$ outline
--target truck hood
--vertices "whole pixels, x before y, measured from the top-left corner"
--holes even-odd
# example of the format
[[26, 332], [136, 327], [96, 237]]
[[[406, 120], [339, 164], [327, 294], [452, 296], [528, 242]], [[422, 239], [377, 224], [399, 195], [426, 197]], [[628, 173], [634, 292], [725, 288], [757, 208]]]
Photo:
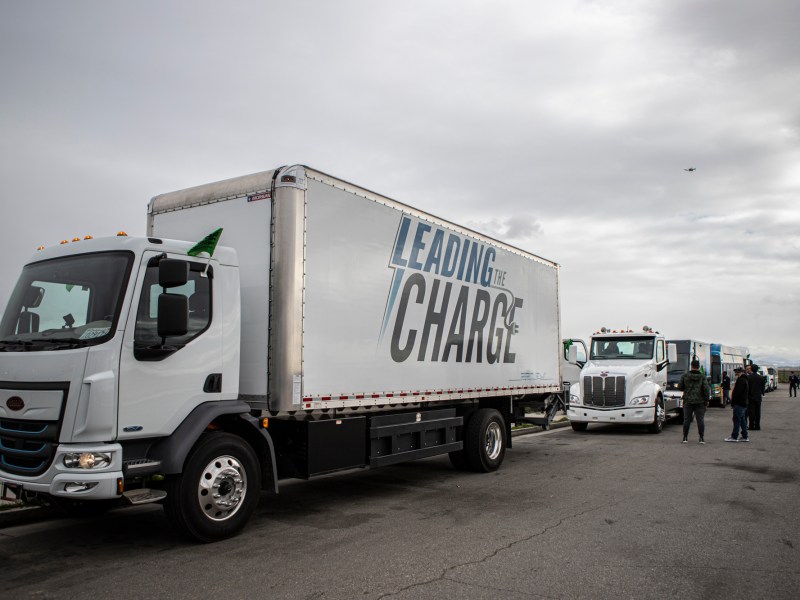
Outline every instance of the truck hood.
[[16, 352], [3, 352], [0, 356], [0, 418], [40, 424], [58, 432], [54, 440], [62, 443], [112, 441], [116, 430], [116, 372], [118, 356], [113, 344], [56, 351]]

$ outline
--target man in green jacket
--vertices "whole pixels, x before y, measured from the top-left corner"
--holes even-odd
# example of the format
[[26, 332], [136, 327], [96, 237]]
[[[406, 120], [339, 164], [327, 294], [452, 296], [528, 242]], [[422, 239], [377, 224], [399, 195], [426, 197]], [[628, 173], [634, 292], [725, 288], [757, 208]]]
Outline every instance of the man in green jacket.
[[683, 393], [683, 409], [684, 413], [683, 432], [683, 443], [688, 443], [688, 436], [692, 420], [696, 414], [700, 444], [704, 444], [704, 418], [706, 407], [708, 406], [711, 392], [706, 376], [700, 372], [700, 365], [697, 359], [693, 357], [690, 367], [690, 371], [682, 376], [678, 387]]

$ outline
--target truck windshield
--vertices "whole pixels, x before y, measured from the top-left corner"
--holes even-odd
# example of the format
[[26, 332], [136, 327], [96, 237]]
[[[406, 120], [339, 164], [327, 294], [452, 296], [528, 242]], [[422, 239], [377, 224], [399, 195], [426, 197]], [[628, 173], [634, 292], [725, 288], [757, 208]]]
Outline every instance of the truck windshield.
[[58, 258], [29, 264], [24, 268], [12, 294], [0, 325], [0, 351], [59, 350], [102, 343], [113, 336], [132, 264], [133, 254], [129, 252], [106, 252]]
[[668, 370], [668, 381], [679, 381], [684, 374], [688, 371], [690, 357], [688, 353], [679, 350], [677, 354], [677, 362], [670, 364]]
[[592, 339], [591, 352], [591, 360], [604, 360], [627, 359], [642, 360], [653, 358], [654, 343], [654, 337], [625, 337], [615, 338], [605, 337], [601, 338]]

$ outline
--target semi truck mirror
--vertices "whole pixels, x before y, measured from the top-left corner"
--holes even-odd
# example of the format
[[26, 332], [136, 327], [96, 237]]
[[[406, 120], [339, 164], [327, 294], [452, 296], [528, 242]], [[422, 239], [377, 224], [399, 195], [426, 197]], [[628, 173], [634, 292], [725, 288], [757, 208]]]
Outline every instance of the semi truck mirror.
[[164, 259], [159, 262], [159, 285], [164, 289], [179, 287], [186, 284], [189, 279], [189, 263], [185, 261], [174, 259]]
[[569, 347], [568, 356], [568, 362], [571, 364], [577, 364], [578, 360], [578, 349], [577, 345], [573, 344]]
[[178, 294], [161, 293], [158, 298], [158, 313], [157, 326], [158, 336], [162, 338], [182, 336], [188, 332], [188, 316], [189, 312], [188, 303], [188, 297]]
[[668, 344], [667, 349], [668, 362], [671, 364], [677, 363], [677, 348], [676, 344], [672, 344]]
[[44, 289], [37, 286], [30, 286], [25, 293], [22, 304], [26, 308], [36, 308], [40, 305], [44, 295]]

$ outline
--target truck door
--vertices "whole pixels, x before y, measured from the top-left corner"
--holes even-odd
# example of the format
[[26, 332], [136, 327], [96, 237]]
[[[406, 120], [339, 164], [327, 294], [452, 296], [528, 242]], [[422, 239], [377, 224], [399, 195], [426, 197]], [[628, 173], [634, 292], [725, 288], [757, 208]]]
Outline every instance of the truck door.
[[[566, 385], [570, 385], [579, 381], [580, 372], [587, 359], [587, 353], [586, 346], [583, 340], [577, 339], [564, 340], [562, 358], [561, 362], [562, 370], [562, 382]], [[576, 347], [577, 351], [577, 359], [575, 363], [569, 362], [570, 346]]]
[[214, 311], [222, 308], [220, 286], [215, 286], [213, 265], [205, 273], [207, 260], [189, 261], [189, 276], [186, 285], [169, 289], [169, 293], [183, 295], [188, 299], [189, 313], [187, 333], [179, 337], [160, 338], [157, 331], [158, 297], [164, 291], [159, 284], [158, 271], [159, 253], [149, 252], [144, 256], [128, 318], [120, 359], [118, 439], [169, 435], [198, 404], [215, 399], [214, 393], [219, 391], [222, 370], [221, 319], [214, 319]]

